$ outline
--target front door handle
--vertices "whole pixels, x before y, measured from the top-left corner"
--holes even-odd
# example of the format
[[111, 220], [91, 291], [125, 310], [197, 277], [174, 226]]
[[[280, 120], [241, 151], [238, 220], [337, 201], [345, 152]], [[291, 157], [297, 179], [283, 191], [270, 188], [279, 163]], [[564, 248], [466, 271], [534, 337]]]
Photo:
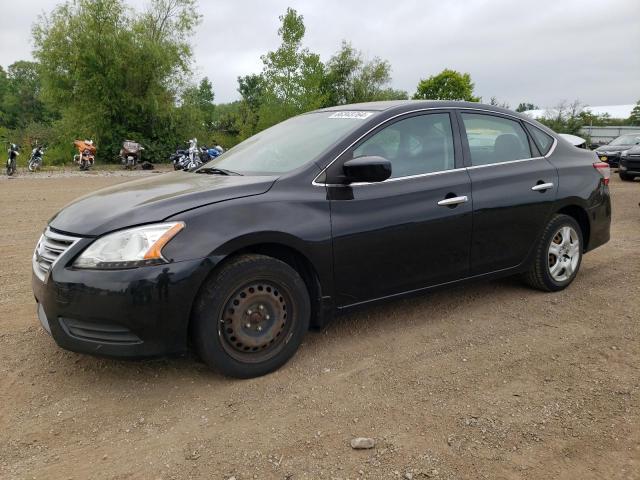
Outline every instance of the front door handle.
[[542, 191], [547, 190], [553, 187], [554, 185], [555, 184], [548, 182], [550, 183], [542, 183], [534, 185], [531, 189], [531, 190], [536, 191]]
[[443, 206], [454, 206], [458, 204], [464, 203], [468, 201], [468, 197], [466, 196], [457, 196], [459, 197], [446, 198], [438, 202], [438, 205]]

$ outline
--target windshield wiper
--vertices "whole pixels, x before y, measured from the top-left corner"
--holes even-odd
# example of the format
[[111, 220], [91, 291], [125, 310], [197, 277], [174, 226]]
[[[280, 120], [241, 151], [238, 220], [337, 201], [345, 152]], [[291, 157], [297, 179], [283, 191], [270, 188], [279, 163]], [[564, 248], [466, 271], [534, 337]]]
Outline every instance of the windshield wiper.
[[212, 167], [204, 167], [195, 171], [195, 173], [211, 174], [226, 175], [241, 175], [240, 173], [225, 169], [223, 169]]

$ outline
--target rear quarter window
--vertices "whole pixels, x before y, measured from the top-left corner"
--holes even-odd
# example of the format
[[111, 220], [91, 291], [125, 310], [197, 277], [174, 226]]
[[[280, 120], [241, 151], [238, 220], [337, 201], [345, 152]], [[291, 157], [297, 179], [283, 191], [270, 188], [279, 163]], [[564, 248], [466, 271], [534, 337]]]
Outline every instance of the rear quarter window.
[[546, 155], [550, 150], [554, 140], [553, 137], [546, 133], [540, 129], [531, 125], [526, 125], [531, 134], [536, 144], [542, 155]]

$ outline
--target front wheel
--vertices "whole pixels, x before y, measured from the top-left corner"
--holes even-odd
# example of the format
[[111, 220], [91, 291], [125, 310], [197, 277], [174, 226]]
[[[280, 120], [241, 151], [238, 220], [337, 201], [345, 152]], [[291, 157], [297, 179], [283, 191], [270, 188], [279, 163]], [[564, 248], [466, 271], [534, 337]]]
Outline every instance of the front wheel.
[[16, 163], [15, 159], [9, 159], [7, 163], [6, 172], [8, 176], [12, 176], [15, 173], [16, 169]]
[[620, 179], [623, 181], [633, 181], [635, 177], [626, 173], [620, 171], [619, 174]]
[[535, 251], [535, 256], [530, 270], [523, 275], [525, 282], [533, 288], [549, 292], [563, 290], [575, 279], [581, 264], [583, 248], [583, 238], [581, 228], [574, 218], [563, 214], [558, 214], [553, 217], [545, 229]]
[[225, 264], [216, 275], [206, 281], [197, 299], [194, 311], [193, 338], [199, 354], [205, 363], [226, 375], [239, 378], [249, 378], [261, 376], [278, 369], [294, 355], [309, 327], [310, 315], [310, 301], [306, 284], [297, 272], [286, 263], [268, 256], [251, 254], [239, 256]]

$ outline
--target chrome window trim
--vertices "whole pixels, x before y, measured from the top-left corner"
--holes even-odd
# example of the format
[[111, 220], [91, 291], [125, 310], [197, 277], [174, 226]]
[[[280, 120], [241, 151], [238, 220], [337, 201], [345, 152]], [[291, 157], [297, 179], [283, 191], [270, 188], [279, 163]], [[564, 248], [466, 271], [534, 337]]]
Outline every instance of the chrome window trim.
[[469, 167], [465, 167], [465, 169], [470, 170], [501, 165], [517, 163], [529, 161], [540, 160], [546, 158], [543, 156], [538, 156], [540, 157], [535, 157], [523, 159], [514, 160], [501, 162], [496, 162], [487, 164], [479, 165], [474, 165]]
[[368, 130], [355, 140], [342, 151], [327, 165], [316, 176], [312, 182], [312, 186], [329, 187], [359, 186], [372, 185], [429, 176], [457, 171], [488, 167], [547, 158], [552, 155], [558, 143], [556, 137], [552, 135], [553, 143], [546, 155], [542, 156], [503, 162], [496, 162], [490, 164], [456, 168], [435, 172], [400, 177], [390, 178], [381, 182], [358, 182], [350, 184], [331, 184], [323, 182], [317, 182], [318, 177], [324, 174], [330, 166], [338, 160], [342, 155], [374, 130], [390, 121], [402, 116], [422, 112], [436, 110], [467, 110], [484, 112], [511, 117], [517, 120], [525, 122], [536, 128], [539, 128], [530, 121], [515, 115], [481, 108], [454, 106], [452, 107], [430, 107], [403, 112], [393, 116], [377, 124]]

